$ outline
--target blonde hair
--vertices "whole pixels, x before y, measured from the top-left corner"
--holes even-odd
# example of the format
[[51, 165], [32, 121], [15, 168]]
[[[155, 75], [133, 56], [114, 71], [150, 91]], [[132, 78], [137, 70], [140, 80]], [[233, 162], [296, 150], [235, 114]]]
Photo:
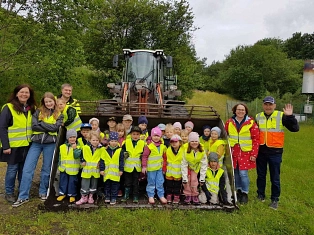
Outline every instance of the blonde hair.
[[172, 130], [174, 133], [174, 128], [172, 124], [168, 123], [170, 124], [166, 124], [165, 131]]
[[42, 98], [40, 104], [42, 105], [39, 108], [40, 112], [39, 116], [39, 120], [44, 120], [44, 119], [49, 117], [50, 115], [50, 110], [46, 108], [45, 103], [45, 98], [48, 98], [53, 100], [55, 104], [54, 106], [54, 110], [52, 114], [52, 115], [56, 121], [59, 116], [60, 116], [60, 112], [57, 107], [56, 104], [56, 100], [54, 95], [50, 92], [45, 92], [44, 96]]
[[187, 130], [186, 129], [182, 129], [181, 132], [180, 137], [182, 137], [182, 135], [188, 136], [189, 134]]
[[125, 131], [124, 132], [123, 138], [124, 137], [126, 137], [126, 132], [125, 127], [122, 123], [118, 123], [116, 126], [116, 131], [119, 132], [121, 130]]
[[96, 137], [100, 142], [101, 140], [101, 138], [99, 132], [95, 131], [93, 131], [91, 130], [88, 137], [89, 139], [88, 140], [90, 141], [92, 137]]

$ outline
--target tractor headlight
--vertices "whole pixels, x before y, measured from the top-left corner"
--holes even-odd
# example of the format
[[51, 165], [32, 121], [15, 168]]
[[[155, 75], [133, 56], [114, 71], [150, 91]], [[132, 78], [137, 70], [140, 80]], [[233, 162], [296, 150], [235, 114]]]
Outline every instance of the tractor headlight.
[[177, 86], [175, 85], [170, 85], [170, 90], [173, 91], [177, 90]]

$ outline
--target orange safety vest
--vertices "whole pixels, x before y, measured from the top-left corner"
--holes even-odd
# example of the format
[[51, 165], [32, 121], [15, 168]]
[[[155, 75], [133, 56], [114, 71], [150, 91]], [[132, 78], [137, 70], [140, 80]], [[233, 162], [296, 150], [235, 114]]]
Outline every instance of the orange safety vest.
[[263, 112], [260, 113], [256, 115], [256, 121], [259, 127], [260, 133], [260, 145], [264, 145], [265, 143], [268, 147], [277, 148], [283, 148], [284, 142], [284, 130], [283, 126], [282, 121], [283, 112], [275, 110], [268, 119], [266, 117]]

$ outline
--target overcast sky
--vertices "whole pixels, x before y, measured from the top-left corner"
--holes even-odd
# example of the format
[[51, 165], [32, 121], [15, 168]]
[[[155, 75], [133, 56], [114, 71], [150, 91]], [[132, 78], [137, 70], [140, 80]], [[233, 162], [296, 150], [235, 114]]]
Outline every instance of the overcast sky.
[[279, 38], [284, 40], [291, 37], [293, 33], [297, 32], [306, 33], [314, 33], [314, 0], [219, 0], [188, 0], [195, 16], [194, 24], [201, 29], [194, 32], [193, 42], [195, 45], [197, 56], [201, 58], [206, 57], [208, 65], [215, 61], [222, 61], [229, 53], [231, 49], [239, 45], [251, 45], [263, 38]]

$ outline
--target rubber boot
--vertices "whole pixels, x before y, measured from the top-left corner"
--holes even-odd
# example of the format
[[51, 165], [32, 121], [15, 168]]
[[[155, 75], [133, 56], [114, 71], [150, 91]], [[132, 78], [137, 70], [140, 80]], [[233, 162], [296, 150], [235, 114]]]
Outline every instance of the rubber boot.
[[179, 204], [180, 200], [180, 195], [174, 195], [173, 205], [174, 204]]
[[84, 204], [88, 202], [88, 195], [82, 195], [81, 199], [75, 203], [77, 204], [75, 205], [80, 205]]
[[93, 194], [90, 193], [89, 196], [88, 200], [88, 204], [93, 204], [94, 203]]
[[121, 200], [122, 202], [126, 202], [129, 198], [130, 188], [125, 188], [125, 193], [122, 199]]

